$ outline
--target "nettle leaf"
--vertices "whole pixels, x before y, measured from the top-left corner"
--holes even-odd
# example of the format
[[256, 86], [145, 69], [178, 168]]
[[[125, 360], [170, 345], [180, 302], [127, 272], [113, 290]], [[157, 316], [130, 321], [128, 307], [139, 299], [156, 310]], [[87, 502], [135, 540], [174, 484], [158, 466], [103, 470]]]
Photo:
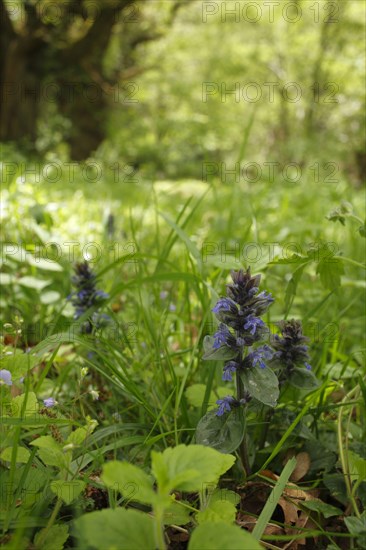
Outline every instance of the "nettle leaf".
[[153, 489], [153, 479], [149, 475], [139, 468], [127, 462], [117, 461], [111, 461], [104, 465], [103, 470], [102, 479], [108, 488], [116, 490], [127, 498], [148, 504], [156, 502], [157, 496]]
[[305, 368], [295, 367], [289, 378], [289, 383], [293, 386], [297, 388], [304, 389], [314, 389], [318, 387], [319, 383], [316, 377], [312, 371]]
[[233, 524], [235, 520], [236, 514], [236, 509], [235, 505], [228, 501], [222, 500], [213, 500], [215, 501], [210, 501], [208, 505], [204, 510], [197, 513], [196, 518], [197, 522], [200, 524], [208, 522], [212, 522], [217, 523], [223, 522], [229, 524]]
[[234, 358], [237, 353], [236, 351], [229, 347], [224, 345], [217, 349], [213, 347], [214, 341], [214, 337], [208, 335], [204, 337], [203, 345], [205, 352], [203, 356], [203, 360], [228, 360]]
[[84, 489], [86, 485], [85, 481], [79, 480], [72, 480], [68, 481], [60, 480], [55, 480], [50, 483], [50, 487], [53, 493], [63, 500], [67, 505], [74, 501]]
[[227, 524], [223, 522], [206, 522], [195, 529], [192, 534], [188, 546], [188, 550], [207, 550], [238, 549], [263, 550], [262, 546], [259, 543], [251, 534], [237, 526]]
[[63, 550], [65, 542], [68, 540], [69, 534], [68, 526], [64, 524], [60, 525], [53, 525], [49, 530], [43, 542], [41, 542], [45, 529], [43, 529], [36, 534], [34, 540], [34, 546], [41, 550]]
[[157, 546], [155, 542], [154, 530], [155, 526], [154, 519], [147, 514], [142, 512], [129, 509], [117, 508], [88, 513], [78, 518], [75, 522], [76, 532], [79, 539], [83, 541], [81, 548], [117, 550], [155, 550]]
[[320, 275], [320, 279], [322, 284], [326, 289], [333, 290], [341, 285], [341, 277], [344, 273], [344, 267], [341, 260], [333, 258], [328, 258], [318, 261], [316, 272]]
[[184, 491], [197, 491], [201, 490], [204, 484], [216, 484], [220, 476], [224, 473], [232, 466], [235, 461], [235, 457], [221, 453], [212, 448], [201, 445], [179, 445], [174, 448], [169, 448], [160, 453], [154, 451], [151, 453], [152, 461], [152, 470], [157, 480], [159, 488], [166, 491], [174, 489]]
[[240, 376], [243, 382], [245, 390], [247, 390], [250, 394], [253, 397], [262, 403], [269, 406], [274, 407], [276, 406], [279, 395], [279, 386], [277, 376], [269, 367], [261, 368], [255, 368], [242, 369]]
[[241, 407], [233, 409], [230, 413], [221, 416], [217, 416], [216, 409], [208, 412], [202, 417], [197, 426], [196, 431], [196, 439], [197, 443], [210, 447], [224, 453], [230, 453], [236, 450], [239, 446], [243, 439], [245, 427], [243, 411]]
[[321, 513], [324, 517], [324, 518], [328, 518], [334, 516], [338, 516], [343, 514], [342, 510], [336, 507], [323, 502], [319, 500], [311, 500], [307, 501], [303, 501], [301, 504], [307, 509], [317, 512]]

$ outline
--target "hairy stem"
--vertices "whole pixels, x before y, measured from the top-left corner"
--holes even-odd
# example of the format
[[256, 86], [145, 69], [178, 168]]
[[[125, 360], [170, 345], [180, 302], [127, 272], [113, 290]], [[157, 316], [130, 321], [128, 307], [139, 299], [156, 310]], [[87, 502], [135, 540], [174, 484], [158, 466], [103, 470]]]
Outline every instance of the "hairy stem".
[[[245, 472], [247, 477], [250, 475], [250, 468], [248, 452], [247, 444], [246, 425], [246, 408], [245, 406], [244, 411], [245, 426], [243, 438], [238, 450], [241, 461]], [[240, 374], [237, 370], [236, 375], [237, 399], [239, 400], [243, 398], [245, 394], [244, 387], [242, 381], [240, 377]]]

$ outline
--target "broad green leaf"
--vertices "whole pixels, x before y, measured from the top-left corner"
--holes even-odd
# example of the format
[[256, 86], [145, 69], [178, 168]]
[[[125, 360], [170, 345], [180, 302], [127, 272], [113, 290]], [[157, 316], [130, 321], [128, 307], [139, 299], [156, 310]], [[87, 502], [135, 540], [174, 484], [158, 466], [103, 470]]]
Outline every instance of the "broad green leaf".
[[0, 286], [8, 285], [16, 283], [17, 281], [16, 277], [14, 275], [7, 273], [1, 272], [0, 275]]
[[42, 534], [46, 531], [43, 529], [36, 534], [34, 540], [34, 546], [39, 550], [63, 550], [65, 542], [66, 542], [69, 536], [69, 529], [67, 525], [64, 524], [60, 525], [53, 525], [47, 533], [46, 537], [44, 539]]
[[279, 395], [279, 388], [277, 376], [269, 367], [259, 368], [254, 367], [242, 370], [240, 374], [245, 390], [249, 392], [251, 396], [264, 404], [272, 407], [276, 406]]
[[244, 421], [243, 412], [241, 408], [235, 408], [232, 412], [221, 416], [217, 416], [216, 409], [208, 412], [202, 417], [197, 426], [196, 433], [196, 439], [197, 443], [214, 448], [223, 453], [230, 453], [236, 450], [239, 446], [243, 439], [245, 426]]
[[40, 291], [51, 283], [53, 281], [40, 279], [32, 276], [25, 276], [18, 279], [17, 283], [25, 287]]
[[323, 502], [319, 500], [308, 500], [301, 503], [307, 509], [321, 513], [325, 517], [323, 518], [328, 518], [334, 516], [338, 516], [343, 514], [342, 510], [336, 507]]
[[363, 511], [360, 518], [352, 516], [343, 518], [350, 533], [355, 537], [360, 548], [366, 548], [366, 511]]
[[41, 294], [40, 299], [41, 303], [45, 305], [49, 305], [49, 304], [57, 302], [61, 297], [60, 293], [56, 291], [52, 291], [45, 292]]
[[353, 451], [348, 451], [348, 460], [350, 471], [350, 476], [352, 481], [359, 485], [362, 481], [366, 480], [366, 460]]
[[158, 482], [159, 489], [169, 491], [173, 489], [185, 491], [198, 491], [204, 488], [204, 484], [210, 484], [217, 483], [220, 476], [224, 473], [232, 466], [235, 461], [235, 457], [225, 454], [219, 452], [214, 449], [200, 445], [178, 445], [177, 447], [165, 449], [162, 453], [152, 451], [152, 470]]
[[322, 284], [326, 289], [333, 290], [341, 285], [341, 277], [344, 273], [344, 267], [342, 263], [339, 259], [329, 258], [320, 260], [317, 266], [316, 272], [320, 275], [320, 279]]
[[145, 513], [138, 511], [118, 508], [92, 512], [84, 515], [78, 518], [75, 522], [76, 531], [79, 538], [84, 544], [79, 547], [100, 550], [156, 550], [154, 531], [154, 519]]
[[319, 383], [317, 379], [312, 371], [305, 368], [295, 367], [289, 378], [289, 383], [293, 386], [297, 388], [304, 389], [314, 389], [318, 387]]
[[65, 468], [65, 459], [66, 457], [62, 450], [61, 446], [54, 440], [52, 436], [41, 436], [29, 444], [39, 447], [38, 455], [41, 459], [46, 465], [55, 466], [59, 468]]
[[235, 505], [228, 501], [220, 500], [215, 500], [212, 502], [210, 501], [208, 505], [204, 510], [197, 513], [196, 518], [197, 522], [200, 524], [208, 522], [223, 522], [229, 524], [233, 524], [235, 520], [236, 514], [236, 509]]
[[191, 513], [190, 509], [185, 507], [179, 503], [182, 501], [172, 501], [172, 503], [166, 508], [164, 512], [163, 521], [165, 525], [186, 525], [192, 521], [190, 514]]
[[87, 426], [78, 428], [70, 433], [67, 439], [66, 440], [65, 444], [69, 444], [70, 443], [79, 446], [83, 443], [88, 436], [92, 434], [97, 425], [97, 421], [92, 421], [94, 422], [90, 422]]
[[17, 350], [14, 354], [10, 355], [4, 355], [0, 360], [0, 365], [1, 369], [7, 369], [12, 373], [12, 377], [13, 381], [16, 381], [23, 376], [41, 360], [35, 356], [28, 353], [24, 353]]
[[156, 494], [153, 488], [153, 481], [151, 477], [138, 467], [127, 462], [117, 461], [111, 461], [104, 465], [103, 470], [102, 479], [106, 486], [119, 492], [126, 498], [137, 501], [150, 504], [156, 501]]
[[188, 545], [188, 550], [247, 550], [263, 550], [262, 546], [254, 538], [251, 534], [237, 526], [232, 526], [222, 522], [208, 522], [198, 526], [193, 532]]
[[193, 384], [187, 388], [185, 392], [187, 400], [189, 404], [195, 407], [201, 407], [204, 399], [205, 395], [206, 386], [203, 384]]
[[45, 259], [27, 255], [27, 262], [28, 264], [37, 268], [41, 270], [57, 272], [62, 272], [63, 270], [62, 266], [56, 262], [51, 260]]
[[[185, 393], [188, 401], [192, 406], [200, 408], [202, 406], [205, 396], [206, 388], [206, 384], [193, 384], [187, 388]], [[209, 396], [208, 403], [209, 407], [216, 407], [215, 403], [217, 398], [214, 392], [212, 391]], [[216, 391], [220, 398], [221, 398], [227, 395], [227, 388], [223, 386], [216, 388]]]
[[229, 347], [224, 345], [217, 349], [213, 347], [214, 340], [213, 336], [205, 336], [203, 344], [205, 352], [203, 356], [203, 360], [228, 360], [234, 358], [237, 352]]
[[38, 412], [39, 408], [38, 400], [34, 392], [30, 392], [27, 394], [22, 394], [14, 398], [11, 403], [12, 417], [19, 417], [22, 415], [23, 418], [31, 418], [36, 416]]
[[[26, 448], [18, 446], [17, 448], [16, 457], [16, 462], [19, 463], [27, 463], [30, 456], [30, 453]], [[8, 447], [2, 451], [0, 457], [2, 460], [11, 462], [12, 460], [13, 447]]]
[[63, 500], [67, 504], [69, 504], [75, 500], [83, 490], [86, 485], [84, 481], [80, 480], [73, 480], [67, 481], [59, 480], [55, 480], [50, 483], [50, 487], [53, 493]]
[[235, 506], [236, 506], [240, 503], [241, 499], [240, 495], [237, 493], [233, 491], [226, 489], [222, 489], [216, 488], [210, 497], [210, 503], [218, 501], [227, 501], [231, 503]]

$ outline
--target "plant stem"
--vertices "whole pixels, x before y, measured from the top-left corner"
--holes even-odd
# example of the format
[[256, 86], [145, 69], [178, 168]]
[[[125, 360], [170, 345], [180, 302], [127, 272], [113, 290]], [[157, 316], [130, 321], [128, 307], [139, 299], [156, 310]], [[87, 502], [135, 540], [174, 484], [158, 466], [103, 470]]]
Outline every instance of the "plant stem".
[[37, 540], [37, 544], [36, 548], [41, 548], [44, 542], [45, 541], [49, 531], [53, 525], [56, 519], [62, 505], [62, 500], [63, 499], [59, 498], [58, 499], [51, 515], [46, 526], [43, 531], [38, 541]]
[[[357, 504], [352, 488], [352, 483], [350, 474], [350, 470], [348, 458], [348, 432], [345, 436], [346, 440], [345, 443], [343, 442], [342, 415], [343, 411], [343, 407], [347, 402], [347, 401], [355, 396], [358, 397], [360, 389], [359, 385], [358, 385], [350, 391], [343, 399], [339, 408], [338, 417], [338, 442], [340, 459], [345, 480], [345, 482], [349, 499], [356, 517], [360, 518], [361, 515], [359, 510]], [[353, 408], [350, 409], [350, 416], [352, 413]]]
[[[246, 405], [244, 408], [244, 422], [245, 420], [244, 434], [243, 438], [238, 450], [241, 461], [245, 472], [248, 478], [250, 474], [250, 467], [248, 453], [246, 433]], [[237, 370], [236, 375], [237, 399], [239, 400], [244, 397], [244, 387], [242, 381], [240, 377], [240, 374]]]

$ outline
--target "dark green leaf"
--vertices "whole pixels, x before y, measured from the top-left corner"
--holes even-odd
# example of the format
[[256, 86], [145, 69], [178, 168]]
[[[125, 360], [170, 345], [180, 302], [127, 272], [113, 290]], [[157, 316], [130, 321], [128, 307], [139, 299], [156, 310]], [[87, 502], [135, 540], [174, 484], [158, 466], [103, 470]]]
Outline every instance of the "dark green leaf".
[[276, 406], [279, 395], [279, 388], [277, 376], [269, 367], [259, 368], [254, 367], [242, 370], [240, 374], [245, 389], [255, 398], [262, 403], [272, 407]]
[[230, 413], [217, 417], [216, 410], [210, 411], [202, 417], [197, 426], [196, 433], [196, 439], [197, 443], [211, 447], [225, 453], [230, 453], [236, 450], [239, 446], [244, 436], [244, 428], [245, 428], [243, 412], [242, 408], [236, 408]]
[[312, 371], [305, 368], [295, 367], [289, 378], [289, 383], [293, 386], [297, 388], [304, 389], [313, 389], [318, 387], [319, 383]]

